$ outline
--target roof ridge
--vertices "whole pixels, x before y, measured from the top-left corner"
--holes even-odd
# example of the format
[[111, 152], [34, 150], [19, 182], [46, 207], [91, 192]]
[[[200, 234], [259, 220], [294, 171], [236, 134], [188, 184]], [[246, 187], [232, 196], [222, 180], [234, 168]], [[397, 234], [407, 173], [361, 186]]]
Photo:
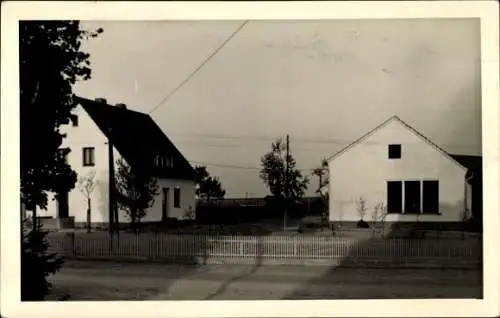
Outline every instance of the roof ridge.
[[464, 166], [454, 158], [446, 151], [416, 129], [407, 123], [405, 121], [395, 114], [360, 137], [333, 155], [326, 159], [329, 161], [333, 159], [346, 151], [371, 135], [378, 130], [394, 120], [398, 121], [410, 131], [422, 139], [431, 146], [435, 148], [450, 160], [462, 168], [466, 169], [468, 168]]

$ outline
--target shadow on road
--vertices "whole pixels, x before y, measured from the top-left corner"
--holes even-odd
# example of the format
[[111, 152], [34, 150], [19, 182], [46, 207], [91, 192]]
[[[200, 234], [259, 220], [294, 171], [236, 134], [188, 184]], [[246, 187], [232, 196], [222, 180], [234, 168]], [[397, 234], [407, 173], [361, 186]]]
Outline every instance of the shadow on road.
[[262, 266], [263, 256], [264, 251], [262, 241], [262, 236], [258, 236], [256, 240], [256, 246], [255, 244], [256, 252], [256, 256], [250, 270], [240, 275], [231, 278], [227, 280], [214, 292], [206, 296], [203, 300], [210, 300], [224, 293], [228, 287], [230, 285], [238, 281], [249, 277], [255, 274], [260, 267]]
[[[392, 228], [386, 237], [372, 237], [368, 235], [357, 242], [350, 249], [347, 256], [341, 259], [339, 263], [329, 268], [323, 275], [314, 278], [303, 284], [287, 295], [284, 299], [313, 299], [317, 298], [334, 299], [370, 299], [405, 298], [409, 299], [442, 298], [483, 298], [481, 240], [477, 238], [456, 240], [450, 239], [395, 239], [396, 232]], [[458, 247], [465, 245], [471, 248], [471, 253], [467, 256], [460, 255]], [[471, 264], [471, 260], [479, 262], [475, 266]], [[390, 240], [394, 240], [390, 245], [386, 242]]]

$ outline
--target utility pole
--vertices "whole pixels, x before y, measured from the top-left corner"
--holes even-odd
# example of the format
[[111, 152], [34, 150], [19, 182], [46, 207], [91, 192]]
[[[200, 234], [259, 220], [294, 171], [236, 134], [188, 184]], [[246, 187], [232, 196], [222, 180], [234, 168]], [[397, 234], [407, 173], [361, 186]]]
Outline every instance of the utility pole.
[[285, 186], [285, 200], [284, 219], [284, 231], [286, 231], [287, 227], [287, 219], [288, 209], [289, 189], [289, 136], [287, 133], [286, 138], [286, 147], [285, 168], [285, 182], [284, 186]]

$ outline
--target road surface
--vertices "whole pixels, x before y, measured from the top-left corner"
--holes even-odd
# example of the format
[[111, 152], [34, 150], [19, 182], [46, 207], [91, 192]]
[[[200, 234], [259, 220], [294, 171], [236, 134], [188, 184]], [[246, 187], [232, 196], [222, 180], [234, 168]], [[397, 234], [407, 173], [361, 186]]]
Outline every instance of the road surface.
[[304, 299], [337, 299], [430, 298], [482, 298], [482, 279], [480, 271], [468, 270], [365, 269], [332, 268], [324, 266], [267, 266], [255, 267], [251, 265], [223, 265], [183, 266], [160, 264], [73, 261], [66, 263], [63, 269], [49, 279], [55, 286], [49, 301], [69, 294], [69, 300], [255, 300]]

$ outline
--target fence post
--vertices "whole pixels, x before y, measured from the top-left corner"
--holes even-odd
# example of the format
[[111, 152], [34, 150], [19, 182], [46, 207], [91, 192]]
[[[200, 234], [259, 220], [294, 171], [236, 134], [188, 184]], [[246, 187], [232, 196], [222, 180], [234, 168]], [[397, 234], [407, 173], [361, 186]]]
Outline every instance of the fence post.
[[139, 232], [136, 232], [136, 258], [138, 258], [139, 254]]
[[65, 253], [67, 257], [74, 257], [76, 253], [75, 248], [75, 233], [73, 232], [68, 232], [70, 233], [66, 233], [64, 241]]
[[297, 239], [294, 239], [293, 242], [293, 256], [296, 257], [297, 255]]
[[240, 256], [243, 256], [244, 254], [244, 243], [242, 239], [240, 237], [239, 248], [239, 252]]

